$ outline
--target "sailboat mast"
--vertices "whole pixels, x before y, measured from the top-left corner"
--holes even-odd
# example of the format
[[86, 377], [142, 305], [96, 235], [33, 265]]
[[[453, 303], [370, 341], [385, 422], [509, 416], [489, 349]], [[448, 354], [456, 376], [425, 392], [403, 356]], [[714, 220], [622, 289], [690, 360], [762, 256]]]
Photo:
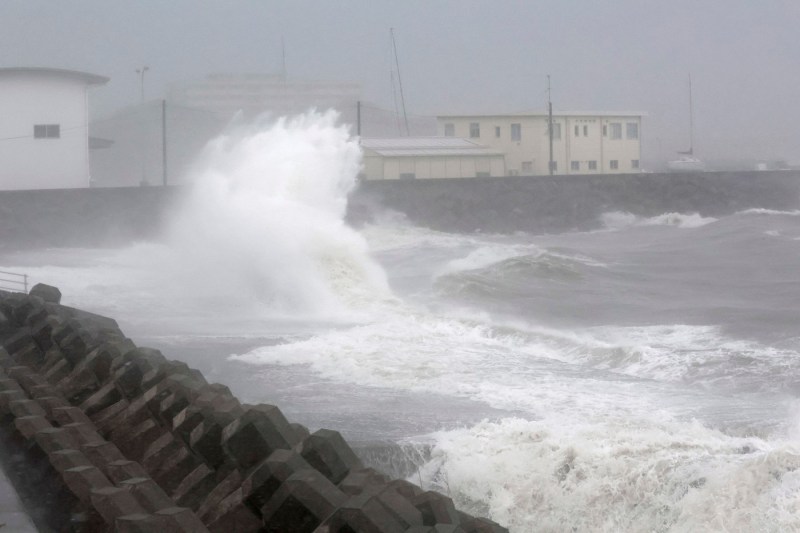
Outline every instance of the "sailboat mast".
[[409, 129], [406, 108], [405, 104], [403, 88], [402, 81], [400, 73], [399, 63], [395, 38], [393, 28], [390, 28], [390, 32], [395, 60], [395, 64], [397, 72], [398, 82], [402, 107], [403, 111], [404, 122], [407, 136], [410, 136]]
[[691, 74], [689, 74], [689, 103], [690, 135], [690, 141], [689, 154], [693, 156], [693, 106], [692, 87], [692, 83]]

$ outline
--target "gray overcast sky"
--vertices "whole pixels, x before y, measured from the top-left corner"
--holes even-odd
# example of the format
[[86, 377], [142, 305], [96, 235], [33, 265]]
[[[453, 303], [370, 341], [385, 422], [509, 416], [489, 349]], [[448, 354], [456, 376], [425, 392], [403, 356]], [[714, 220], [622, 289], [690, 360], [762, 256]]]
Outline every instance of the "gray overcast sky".
[[169, 82], [198, 79], [212, 72], [278, 72], [281, 37], [285, 40], [289, 76], [298, 79], [329, 79], [362, 82], [366, 99], [391, 108], [389, 27], [395, 28], [408, 111], [417, 114], [544, 109], [546, 74], [552, 75], [554, 107], [558, 110], [635, 110], [649, 113], [644, 126], [644, 152], [665, 154], [688, 145], [688, 74], [693, 76], [697, 151], [702, 156], [800, 159], [798, 142], [800, 62], [800, 3], [795, 0], [605, 0], [489, 1], [467, 0], [323, 1], [211, 0], [2, 0], [0, 7], [0, 66], [45, 66], [78, 69], [109, 76], [112, 82], [92, 94], [94, 114], [101, 117], [138, 100], [137, 65], [148, 64], [147, 97], [162, 97]]

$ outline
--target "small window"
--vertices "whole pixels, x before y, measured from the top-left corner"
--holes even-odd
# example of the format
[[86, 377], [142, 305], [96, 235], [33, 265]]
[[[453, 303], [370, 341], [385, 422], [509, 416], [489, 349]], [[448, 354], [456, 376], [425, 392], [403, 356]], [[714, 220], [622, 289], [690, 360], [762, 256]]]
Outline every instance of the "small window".
[[610, 138], [615, 140], [618, 139], [622, 139], [622, 123], [610, 123]]
[[618, 161], [619, 160], [610, 160], [609, 165], [610, 165], [610, 169], [614, 169], [614, 170], [619, 168]]
[[627, 139], [631, 140], [635, 140], [639, 138], [639, 130], [638, 123], [632, 122], [626, 123], [626, 135]]
[[495, 128], [495, 136], [496, 138], [500, 138], [501, 136], [501, 127], [497, 126]]
[[578, 161], [571, 161], [570, 167], [571, 169], [571, 171], [579, 171], [580, 169], [580, 162]]
[[575, 137], [579, 137], [580, 133], [580, 127], [579, 125], [575, 125], [574, 128], [574, 135]]
[[512, 124], [511, 125], [511, 140], [514, 141], [521, 141], [521, 124], [519, 123], [514, 123]]
[[[552, 135], [553, 139], [561, 139], [561, 124], [559, 123], [555, 123], [555, 122], [551, 124], [552, 131]], [[548, 133], [547, 131], [546, 134]]]
[[60, 124], [41, 124], [39, 125], [34, 125], [34, 138], [60, 138]]
[[399, 174], [399, 178], [402, 180], [411, 180], [416, 179], [416, 177], [415, 173], [411, 172], [405, 172]]
[[636, 160], [631, 160], [631, 168], [634, 169], [639, 169], [640, 164], [638, 159]]
[[455, 131], [454, 124], [452, 123], [446, 123], [444, 126], [444, 135], [447, 137], [454, 137], [455, 135]]
[[557, 172], [558, 168], [557, 163], [557, 161], [551, 161], [549, 165], [552, 172]]
[[478, 123], [470, 123], [470, 138], [479, 138], [480, 136], [480, 124]]
[[595, 160], [591, 160], [589, 161], [588, 162], [588, 169], [591, 170], [597, 170], [597, 161]]
[[584, 125], [583, 128], [583, 134], [586, 138], [588, 135], [588, 125]]
[[533, 162], [531, 161], [523, 161], [521, 164], [521, 171], [524, 173], [531, 174], [533, 170]]
[[603, 125], [602, 132], [603, 136], [606, 137], [608, 133], [607, 132], [607, 125]]

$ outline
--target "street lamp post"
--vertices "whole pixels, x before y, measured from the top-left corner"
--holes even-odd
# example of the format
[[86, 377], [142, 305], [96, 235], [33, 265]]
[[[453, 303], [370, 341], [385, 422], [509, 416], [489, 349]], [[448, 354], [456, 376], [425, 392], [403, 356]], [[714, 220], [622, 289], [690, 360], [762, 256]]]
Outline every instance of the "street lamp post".
[[143, 186], [148, 185], [146, 169], [146, 124], [145, 101], [145, 91], [144, 87], [145, 73], [149, 70], [149, 66], [143, 66], [136, 69], [136, 73], [139, 75], [140, 81], [140, 105], [141, 127], [140, 151], [141, 161], [141, 180], [140, 185]]

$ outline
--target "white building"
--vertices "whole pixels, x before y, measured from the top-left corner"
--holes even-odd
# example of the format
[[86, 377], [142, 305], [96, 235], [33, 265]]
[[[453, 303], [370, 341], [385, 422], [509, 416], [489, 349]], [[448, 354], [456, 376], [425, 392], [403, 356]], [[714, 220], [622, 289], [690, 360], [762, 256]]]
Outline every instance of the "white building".
[[404, 137], [400, 138], [361, 138], [364, 166], [363, 177], [368, 180], [402, 179], [457, 178], [498, 177], [506, 175], [503, 153], [461, 138], [429, 137]]
[[277, 116], [291, 115], [304, 112], [313, 107], [322, 110], [332, 108], [342, 111], [354, 111], [361, 92], [360, 84], [345, 82], [291, 80], [282, 75], [252, 74], [214, 74], [201, 81], [173, 85], [170, 89], [168, 100], [172, 103], [213, 112], [226, 119], [241, 111], [247, 118], [266, 112], [270, 112]]
[[0, 68], [0, 165], [0, 190], [89, 187], [88, 91], [90, 87], [107, 83], [109, 78], [77, 71], [46, 68]]
[[[641, 150], [641, 125], [642, 113], [561, 112], [553, 114], [553, 152], [554, 174], [634, 173], [640, 172]], [[505, 154], [507, 175], [548, 175], [549, 157], [548, 113], [521, 113], [516, 114], [482, 115], [446, 115], [437, 117], [437, 129], [439, 136], [468, 138]]]

